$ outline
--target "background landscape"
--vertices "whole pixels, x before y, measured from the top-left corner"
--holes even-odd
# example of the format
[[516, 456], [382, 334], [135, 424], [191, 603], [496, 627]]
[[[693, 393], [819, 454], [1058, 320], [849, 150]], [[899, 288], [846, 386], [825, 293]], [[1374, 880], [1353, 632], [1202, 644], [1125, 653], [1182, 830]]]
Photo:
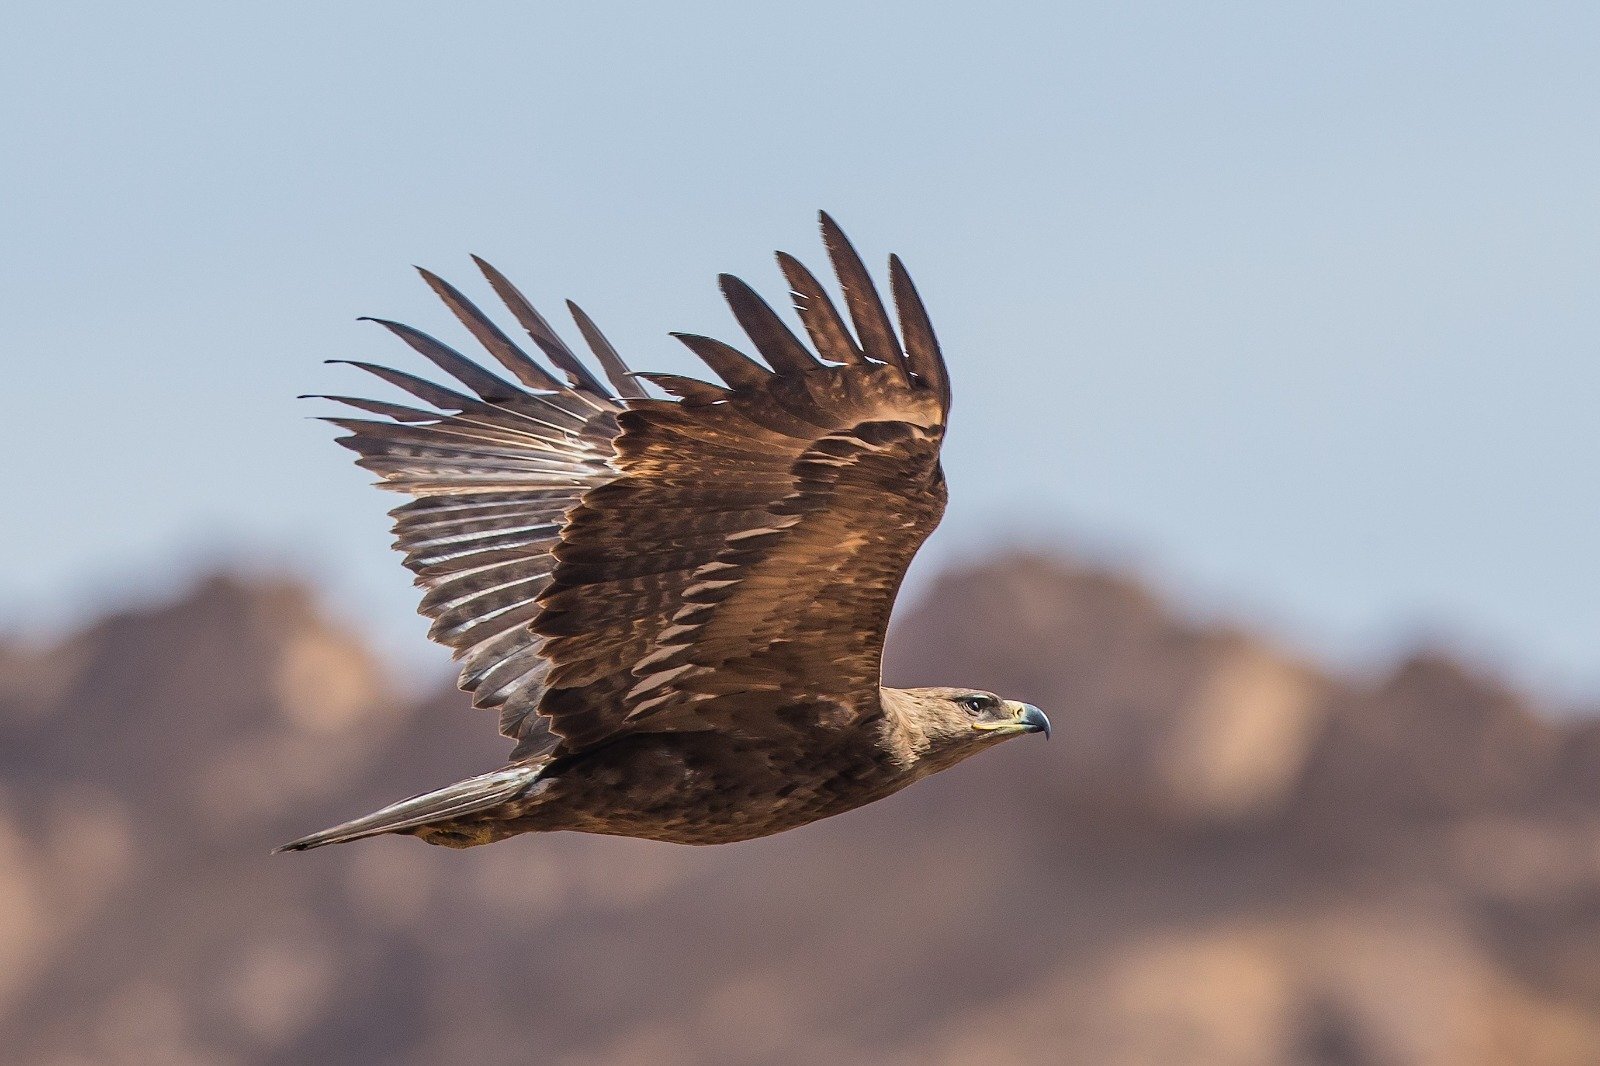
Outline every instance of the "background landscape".
[[1421, 648], [1381, 677], [1357, 681], [1293, 658], [1261, 635], [1187, 621], [1137, 581], [1041, 554], [1021, 554], [944, 573], [900, 620], [893, 643], [891, 682], [965, 679], [1048, 707], [1054, 740], [1011, 745], [878, 805], [777, 838], [710, 849], [560, 835], [456, 852], [392, 838], [300, 855], [268, 856], [268, 847], [305, 830], [493, 764], [505, 747], [455, 691], [397, 691], [356, 635], [329, 621], [312, 594], [295, 582], [211, 576], [170, 601], [111, 615], [56, 643], [0, 645], [0, 1041], [9, 1061], [50, 1063], [569, 1062], [1063, 1062], [1093, 1064], [1586, 1064], [1600, 1059], [1600, 722], [1556, 719], [1499, 680], [1441, 650]]

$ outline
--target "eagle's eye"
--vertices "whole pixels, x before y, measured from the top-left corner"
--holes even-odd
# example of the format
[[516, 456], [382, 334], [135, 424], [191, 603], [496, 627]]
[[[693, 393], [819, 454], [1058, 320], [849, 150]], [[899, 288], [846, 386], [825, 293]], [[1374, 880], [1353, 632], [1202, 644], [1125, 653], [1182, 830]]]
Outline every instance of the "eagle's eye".
[[981, 714], [988, 708], [990, 701], [988, 697], [974, 695], [960, 698], [958, 702], [962, 704], [970, 714], [975, 715]]

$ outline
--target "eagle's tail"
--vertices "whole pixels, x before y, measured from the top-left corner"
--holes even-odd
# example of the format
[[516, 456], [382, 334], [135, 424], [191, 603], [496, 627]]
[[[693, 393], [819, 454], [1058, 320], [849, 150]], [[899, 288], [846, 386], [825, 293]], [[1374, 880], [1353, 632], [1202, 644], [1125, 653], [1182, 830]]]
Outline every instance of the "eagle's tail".
[[[305, 850], [388, 833], [404, 833], [489, 810], [516, 797], [539, 777], [544, 764], [511, 766], [398, 802], [367, 815], [300, 838], [274, 849], [274, 853]], [[467, 834], [442, 833], [425, 835], [433, 842], [463, 846], [487, 840], [470, 839]]]

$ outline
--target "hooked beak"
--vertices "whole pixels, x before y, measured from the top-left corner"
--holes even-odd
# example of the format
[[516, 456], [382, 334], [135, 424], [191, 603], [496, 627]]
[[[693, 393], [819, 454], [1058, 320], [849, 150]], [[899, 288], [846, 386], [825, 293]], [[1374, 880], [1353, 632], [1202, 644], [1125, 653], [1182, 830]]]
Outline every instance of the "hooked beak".
[[986, 731], [1003, 731], [1008, 734], [1043, 732], [1048, 740], [1051, 730], [1050, 722], [1044, 713], [1038, 708], [1030, 704], [1007, 700], [1004, 705], [1011, 713], [1011, 719], [993, 722], [975, 723], [974, 728]]
[[1020, 727], [1026, 732], [1042, 732], [1048, 740], [1051, 732], [1051, 725], [1046, 715], [1037, 707], [1030, 704], [1007, 701], [1007, 705], [1012, 711]]

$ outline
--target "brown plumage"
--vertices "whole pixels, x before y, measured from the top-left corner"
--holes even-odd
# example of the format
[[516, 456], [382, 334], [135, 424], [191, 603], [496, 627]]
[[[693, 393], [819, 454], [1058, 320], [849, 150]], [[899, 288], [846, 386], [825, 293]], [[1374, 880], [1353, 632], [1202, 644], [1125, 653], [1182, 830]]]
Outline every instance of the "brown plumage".
[[[880, 687], [881, 648], [894, 599], [911, 558], [941, 518], [947, 494], [938, 456], [951, 400], [947, 371], [921, 300], [897, 257], [889, 263], [900, 337], [864, 266], [836, 223], [822, 215], [823, 238], [843, 291], [849, 325], [815, 277], [790, 255], [778, 255], [810, 347], [743, 281], [724, 275], [720, 285], [765, 367], [722, 341], [678, 335], [724, 382], [631, 372], [592, 321], [569, 303], [581, 333], [616, 392], [609, 391], [505, 276], [478, 260], [489, 283], [560, 377], [536, 361], [459, 291], [426, 270], [423, 277], [515, 384], [410, 326], [378, 321], [471, 392], [465, 394], [386, 367], [355, 363], [437, 410], [327, 396], [387, 420], [333, 418], [359, 463], [414, 499], [393, 511], [397, 546], [416, 575], [432, 637], [454, 650], [475, 705], [499, 711], [502, 732], [517, 742], [507, 766], [284, 845], [291, 851], [383, 833], [410, 833], [433, 843], [465, 847], [528, 831], [576, 830], [707, 845], [767, 835], [872, 802], [1012, 735], [1049, 729], [1038, 709], [965, 688], [894, 690]], [[674, 399], [649, 398], [635, 379], [650, 380]]]

